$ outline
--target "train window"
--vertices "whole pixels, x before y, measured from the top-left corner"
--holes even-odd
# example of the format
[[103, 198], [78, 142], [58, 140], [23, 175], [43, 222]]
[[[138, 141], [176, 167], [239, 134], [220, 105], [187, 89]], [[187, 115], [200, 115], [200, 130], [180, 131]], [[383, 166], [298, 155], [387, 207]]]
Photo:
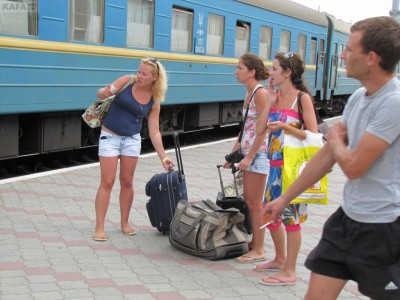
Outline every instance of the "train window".
[[338, 57], [337, 53], [338, 49], [338, 44], [336, 43], [334, 43], [333, 51], [332, 56], [333, 60], [332, 58], [332, 67], [338, 67]]
[[2, 33], [22, 35], [37, 35], [37, 17], [38, 13], [37, 8], [37, 0], [27, 0], [23, 1], [17, 0], [2, 0], [0, 6], [0, 32]]
[[339, 67], [343, 68], [344, 66], [344, 61], [341, 57], [342, 51], [343, 53], [343, 49], [344, 47], [342, 43], [339, 47], [339, 59], [340, 57]]
[[321, 39], [319, 45], [319, 51], [318, 64], [322, 64], [324, 63], [325, 51], [325, 40]]
[[280, 34], [280, 44], [279, 51], [285, 53], [286, 53], [290, 51], [290, 47], [291, 33], [288, 31], [282, 30]]
[[154, 2], [147, 0], [128, 0], [127, 7], [128, 11], [127, 16], [127, 46], [146, 47], [153, 47], [153, 41], [154, 7]]
[[332, 56], [331, 61], [331, 65], [330, 84], [330, 88], [333, 89], [336, 87], [336, 81], [338, 65], [338, 57], [337, 53], [338, 49], [338, 44], [334, 42]]
[[315, 65], [316, 63], [317, 44], [317, 39], [313, 37], [312, 39], [311, 37], [310, 52], [310, 64]]
[[306, 36], [301, 34], [299, 34], [298, 39], [298, 48], [297, 52], [301, 57], [303, 60], [303, 62], [305, 62], [306, 56]]
[[271, 57], [272, 34], [272, 28], [270, 27], [265, 26], [261, 26], [260, 31], [260, 36], [259, 55], [263, 60], [269, 60]]
[[104, 0], [69, 0], [69, 36], [70, 40], [82, 41], [92, 43], [103, 43], [104, 13]]
[[224, 17], [210, 14], [209, 16], [208, 14], [208, 24], [207, 41], [207, 45], [206, 50], [207, 54], [216, 55], [223, 55], [223, 51], [225, 23]]
[[240, 57], [244, 54], [248, 52], [249, 52], [250, 38], [250, 23], [242, 21], [237, 21], [236, 27], [235, 48], [235, 57], [239, 58]]
[[186, 10], [175, 8], [173, 8], [172, 24], [171, 41], [171, 50], [181, 52], [192, 52], [192, 47], [193, 17], [193, 12]]

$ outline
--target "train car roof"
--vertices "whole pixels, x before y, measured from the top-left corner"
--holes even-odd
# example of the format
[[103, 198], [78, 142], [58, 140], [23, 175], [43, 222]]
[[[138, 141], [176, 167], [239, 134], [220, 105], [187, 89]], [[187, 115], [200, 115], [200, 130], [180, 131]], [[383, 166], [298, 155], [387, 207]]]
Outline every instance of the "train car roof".
[[315, 10], [298, 3], [288, 0], [237, 0], [237, 1], [269, 10], [275, 12], [298, 19], [307, 21], [317, 25], [328, 26], [328, 21], [324, 13]]
[[337, 19], [333, 16], [329, 14], [326, 14], [332, 21], [333, 22], [335, 27], [335, 31], [338, 31], [346, 34], [350, 34], [350, 32], [351, 24], [344, 21], [340, 19]]

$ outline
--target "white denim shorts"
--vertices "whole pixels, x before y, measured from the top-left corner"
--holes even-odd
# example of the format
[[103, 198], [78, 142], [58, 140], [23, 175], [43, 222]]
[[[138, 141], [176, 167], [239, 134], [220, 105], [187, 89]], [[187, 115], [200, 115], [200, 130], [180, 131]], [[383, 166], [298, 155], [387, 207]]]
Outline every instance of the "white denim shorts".
[[269, 160], [267, 157], [267, 153], [264, 151], [259, 151], [255, 156], [252, 162], [246, 171], [262, 174], [264, 175], [268, 175], [270, 167]]
[[127, 156], [139, 157], [141, 150], [141, 138], [140, 133], [132, 136], [119, 136], [102, 130], [100, 134], [99, 140], [98, 155], [104, 157]]

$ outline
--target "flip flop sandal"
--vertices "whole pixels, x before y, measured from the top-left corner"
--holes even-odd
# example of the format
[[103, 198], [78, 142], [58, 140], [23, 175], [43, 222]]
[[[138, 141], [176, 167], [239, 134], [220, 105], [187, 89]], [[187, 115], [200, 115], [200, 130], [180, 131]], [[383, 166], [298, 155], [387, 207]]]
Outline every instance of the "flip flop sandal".
[[95, 241], [107, 241], [108, 239], [106, 235], [94, 234], [93, 233], [92, 239]]
[[249, 256], [244, 255], [235, 259], [236, 262], [239, 263], [250, 263], [262, 261], [265, 261], [266, 259], [265, 257], [261, 257]]
[[268, 279], [272, 279], [276, 281], [277, 282], [266, 282], [262, 279], [261, 278], [260, 282], [262, 285], [271, 286], [291, 286], [296, 285], [296, 282], [291, 282], [283, 281], [285, 280], [272, 276], [270, 276], [266, 278]]
[[121, 230], [123, 234], [129, 236], [136, 235], [137, 232], [136, 231], [134, 228], [130, 228], [129, 230], [125, 231], [122, 229]]

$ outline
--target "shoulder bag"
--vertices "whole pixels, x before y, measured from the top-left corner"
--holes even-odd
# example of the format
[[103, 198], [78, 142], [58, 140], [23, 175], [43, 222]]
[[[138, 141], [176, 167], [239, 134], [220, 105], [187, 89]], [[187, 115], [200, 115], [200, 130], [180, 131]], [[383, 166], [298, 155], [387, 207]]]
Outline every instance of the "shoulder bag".
[[107, 98], [103, 99], [98, 99], [91, 104], [85, 111], [82, 115], [82, 118], [85, 123], [92, 128], [96, 128], [100, 126], [107, 113], [112, 102], [118, 94], [128, 87], [131, 84], [135, 82], [137, 76], [131, 75], [129, 80], [126, 85], [115, 94]]

